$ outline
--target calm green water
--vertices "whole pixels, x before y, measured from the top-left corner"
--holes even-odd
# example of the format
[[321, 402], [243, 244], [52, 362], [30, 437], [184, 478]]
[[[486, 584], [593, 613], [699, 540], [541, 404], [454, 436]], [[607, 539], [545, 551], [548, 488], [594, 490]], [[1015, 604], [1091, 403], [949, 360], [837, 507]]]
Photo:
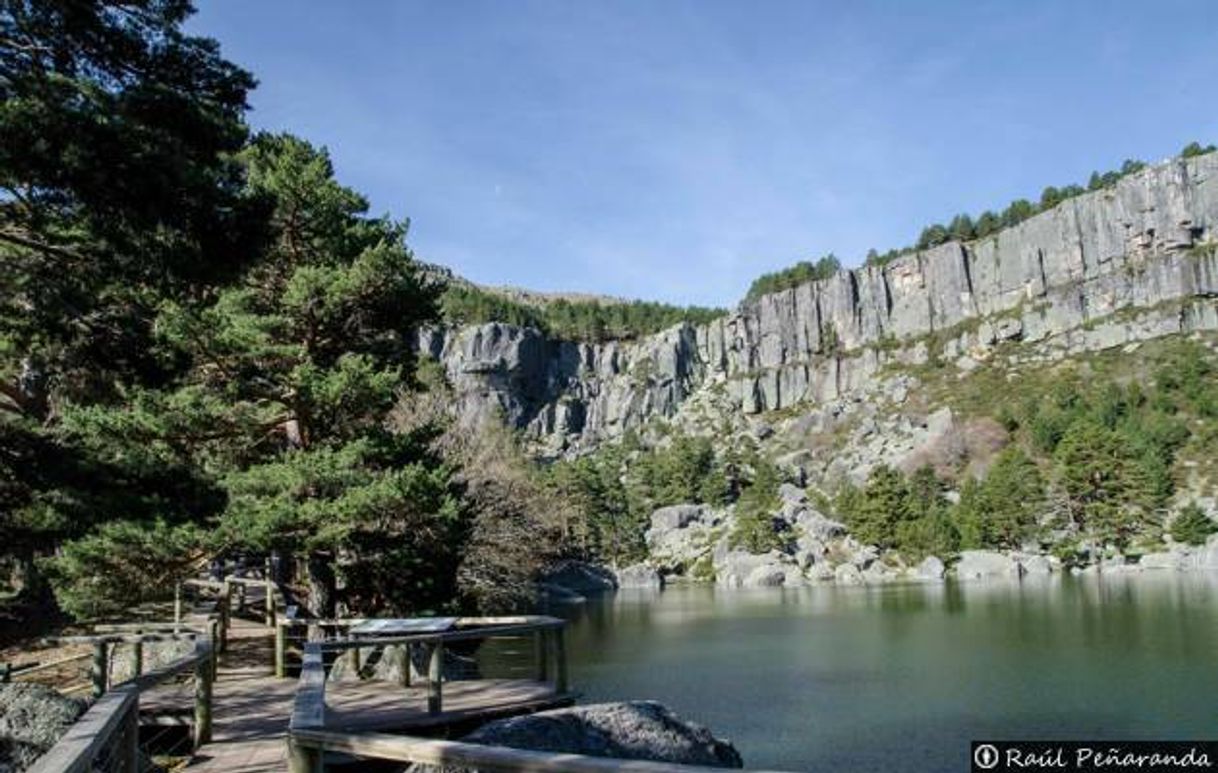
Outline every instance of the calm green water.
[[670, 589], [658, 594], [622, 593], [584, 607], [568, 609], [572, 683], [589, 701], [656, 699], [734, 741], [748, 766], [819, 771], [891, 771], [966, 770], [971, 739], [1218, 738], [1218, 574], [1166, 574], [1121, 578], [1052, 579], [1047, 581], [792, 590], [726, 591], [703, 587]]

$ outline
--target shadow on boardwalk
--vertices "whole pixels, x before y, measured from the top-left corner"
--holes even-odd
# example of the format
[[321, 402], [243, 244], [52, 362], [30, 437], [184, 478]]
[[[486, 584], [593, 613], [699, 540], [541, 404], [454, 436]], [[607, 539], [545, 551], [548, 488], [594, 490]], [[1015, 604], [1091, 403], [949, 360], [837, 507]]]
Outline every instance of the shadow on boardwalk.
[[214, 689], [213, 741], [199, 748], [185, 770], [197, 773], [257, 773], [286, 771], [287, 765], [286, 734], [296, 687], [296, 680], [275, 678], [270, 665], [273, 657], [273, 634], [263, 625], [236, 619], [230, 633], [229, 649], [221, 657]]

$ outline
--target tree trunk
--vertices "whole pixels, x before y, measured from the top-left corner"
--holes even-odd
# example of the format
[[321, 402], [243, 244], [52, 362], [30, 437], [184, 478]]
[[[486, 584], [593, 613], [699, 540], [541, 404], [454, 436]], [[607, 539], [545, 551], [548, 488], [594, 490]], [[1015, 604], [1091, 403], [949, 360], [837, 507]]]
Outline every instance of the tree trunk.
[[318, 618], [332, 618], [335, 612], [336, 592], [336, 580], [332, 564], [332, 557], [329, 553], [313, 552], [308, 556], [308, 574], [309, 590], [308, 609], [310, 616]]

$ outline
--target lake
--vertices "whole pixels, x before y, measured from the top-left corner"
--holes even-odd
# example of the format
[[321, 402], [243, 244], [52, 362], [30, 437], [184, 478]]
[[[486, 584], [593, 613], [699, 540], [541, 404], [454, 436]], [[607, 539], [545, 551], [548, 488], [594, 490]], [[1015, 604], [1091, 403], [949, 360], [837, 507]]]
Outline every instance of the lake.
[[750, 768], [902, 771], [967, 770], [971, 739], [1189, 739], [1218, 737], [1218, 574], [1160, 574], [989, 582], [748, 591], [679, 586], [659, 593], [625, 592], [561, 612], [572, 622], [568, 634], [572, 684], [588, 702], [652, 698], [734, 742]]

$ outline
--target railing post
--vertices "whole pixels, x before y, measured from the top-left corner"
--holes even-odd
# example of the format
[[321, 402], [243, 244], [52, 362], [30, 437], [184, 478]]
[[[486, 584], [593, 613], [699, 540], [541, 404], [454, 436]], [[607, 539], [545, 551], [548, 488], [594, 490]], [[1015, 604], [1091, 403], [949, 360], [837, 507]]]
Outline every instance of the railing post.
[[196, 666], [195, 681], [195, 690], [193, 747], [197, 749], [204, 744], [210, 742], [212, 734], [212, 683], [213, 677], [211, 657], [204, 657], [199, 660]]
[[434, 715], [441, 713], [442, 709], [442, 691], [443, 657], [444, 649], [442, 640], [436, 639], [430, 655], [429, 670], [428, 697], [428, 713]]
[[401, 686], [405, 688], [411, 687], [412, 679], [413, 662], [412, 655], [412, 647], [410, 643], [399, 644], [403, 660], [403, 666], [401, 676]]
[[143, 644], [142, 640], [138, 640], [132, 643], [132, 673], [134, 677], [138, 677], [142, 675], [143, 671]]
[[92, 697], [99, 698], [106, 692], [108, 677], [107, 644], [105, 640], [94, 641], [94, 648], [91, 669]]
[[289, 759], [289, 773], [323, 773], [324, 769], [323, 756], [324, 752], [320, 749], [305, 746], [292, 739], [290, 735], [288, 739]]
[[174, 606], [174, 627], [173, 631], [175, 635], [180, 633], [182, 617], [182, 584], [180, 580], [175, 583]]
[[275, 624], [274, 674], [278, 678], [285, 678], [286, 674], [286, 633], [287, 621], [283, 621]]
[[120, 769], [123, 773], [139, 773], [140, 769], [139, 734], [139, 695], [137, 689], [132, 689], [133, 699], [130, 704], [125, 722], [125, 734], [122, 752], [122, 761]]
[[[353, 675], [358, 679], [360, 672], [360, 648], [357, 646], [353, 646], [348, 649], [347, 655], [349, 667]], [[348, 640], [352, 641], [356, 638], [348, 633]]]
[[274, 595], [275, 584], [272, 575], [272, 565], [269, 556], [265, 562], [265, 608], [266, 626], [273, 628], [276, 624], [276, 611]]
[[566, 655], [564, 626], [555, 627], [553, 634], [553, 639], [555, 648], [556, 670], [556, 683], [555, 688], [557, 693], [566, 693], [568, 686], [567, 659]]
[[217, 672], [219, 652], [218, 645], [218, 636], [219, 620], [213, 617], [209, 619], [208, 623], [209, 627], [209, 638], [211, 643], [210, 656], [213, 674]]
[[548, 681], [549, 677], [548, 669], [549, 657], [549, 652], [548, 629], [544, 628], [539, 628], [534, 633], [534, 637], [538, 677], [538, 681], [544, 683]]
[[227, 579], [223, 584], [219, 601], [220, 622], [218, 648], [219, 652], [222, 653], [226, 651], [230, 616], [231, 586]]

